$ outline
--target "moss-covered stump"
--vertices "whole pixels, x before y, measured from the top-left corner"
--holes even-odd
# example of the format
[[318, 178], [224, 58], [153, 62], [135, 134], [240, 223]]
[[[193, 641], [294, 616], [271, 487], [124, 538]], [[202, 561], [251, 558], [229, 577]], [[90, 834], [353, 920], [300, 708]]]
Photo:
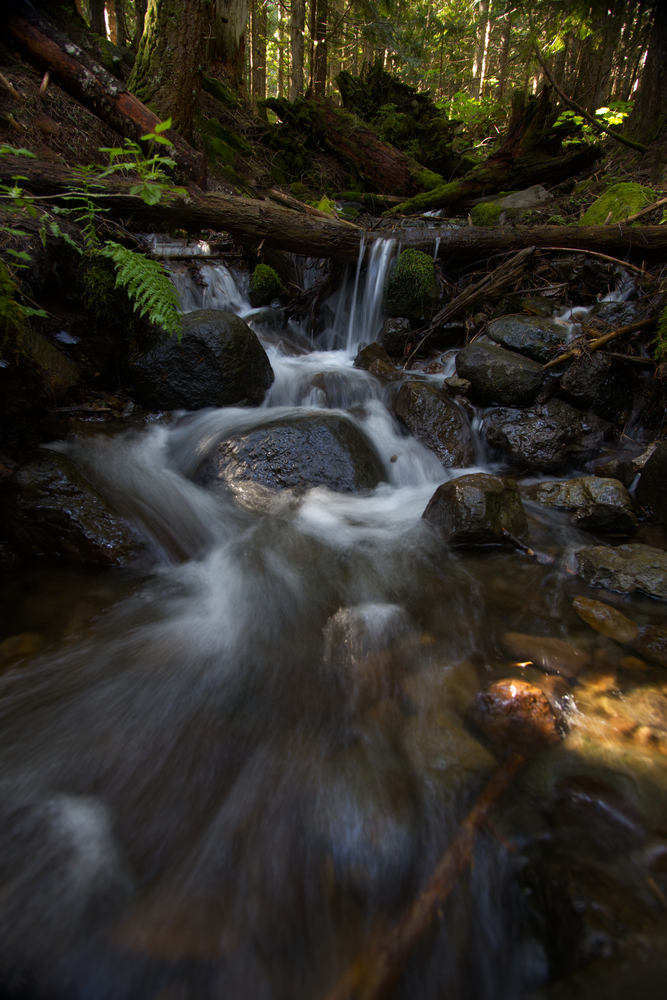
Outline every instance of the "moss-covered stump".
[[257, 308], [267, 305], [275, 298], [285, 292], [285, 287], [274, 269], [267, 264], [259, 264], [255, 268], [251, 276], [249, 290], [249, 300], [252, 307]]
[[609, 224], [620, 222], [635, 214], [655, 201], [657, 196], [653, 190], [634, 182], [623, 182], [611, 186], [592, 204], [581, 219], [580, 224], [584, 226]]
[[404, 317], [411, 320], [417, 321], [432, 314], [438, 302], [438, 289], [433, 261], [428, 254], [416, 250], [406, 249], [400, 254], [389, 273], [384, 290], [384, 312], [391, 317]]

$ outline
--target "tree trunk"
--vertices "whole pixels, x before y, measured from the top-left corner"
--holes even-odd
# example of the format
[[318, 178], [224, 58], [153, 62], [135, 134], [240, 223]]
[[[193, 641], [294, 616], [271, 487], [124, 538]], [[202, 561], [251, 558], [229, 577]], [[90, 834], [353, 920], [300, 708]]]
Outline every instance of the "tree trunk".
[[114, 8], [116, 23], [116, 31], [117, 35], [116, 44], [120, 47], [125, 47], [127, 42], [127, 38], [126, 21], [124, 0], [114, 0]]
[[496, 99], [499, 104], [502, 103], [506, 85], [507, 69], [511, 37], [512, 15], [511, 11], [503, 15], [503, 23], [500, 52], [499, 55], [498, 86]]
[[[142, 135], [152, 131], [159, 122], [159, 118], [134, 96], [126, 91], [120, 83], [54, 27], [40, 18], [34, 18], [32, 23], [12, 12], [0, 13], [0, 21], [28, 55], [40, 68], [49, 69], [58, 83], [67, 91], [120, 134], [138, 141]], [[171, 129], [164, 133], [174, 144], [171, 154], [176, 161], [182, 177], [198, 184], [205, 183], [206, 172], [203, 157], [188, 145], [178, 133]]]
[[473, 78], [471, 88], [471, 96], [475, 99], [479, 99], [481, 92], [485, 46], [488, 42], [489, 0], [479, 0], [479, 18], [476, 35], [477, 36], [472, 74]]
[[264, 100], [266, 96], [266, 57], [267, 35], [267, 12], [264, 0], [251, 0], [251, 23], [252, 43], [251, 47], [252, 61], [252, 68], [251, 91], [254, 104], [259, 100]]
[[104, 0], [90, 0], [90, 30], [96, 34], [106, 38], [107, 34], [105, 16], [105, 4]]
[[289, 100], [293, 102], [298, 97], [302, 95], [304, 90], [304, 40], [305, 18], [305, 0], [292, 0], [292, 13], [290, 27], [290, 40], [291, 60]]
[[248, 0], [215, 0], [214, 37], [209, 56], [210, 65], [213, 75], [228, 84], [231, 89], [241, 94], [245, 92], [244, 72], [246, 50], [245, 37], [248, 13]]
[[658, 139], [664, 129], [667, 118], [667, 19], [657, 3], [653, 12], [653, 23], [645, 66], [641, 78], [633, 111], [627, 120], [625, 134], [636, 141], [648, 144]]
[[314, 4], [316, 15], [314, 35], [314, 63], [313, 84], [315, 97], [324, 97], [326, 92], [328, 55], [327, 33], [328, 27], [328, 0], [317, 0]]
[[135, 29], [132, 44], [132, 48], [135, 53], [138, 51], [144, 31], [146, 10], [147, 10], [147, 0], [135, 0], [134, 4], [135, 10]]
[[173, 126], [187, 141], [191, 137], [195, 112], [197, 108], [206, 49], [206, 41], [211, 19], [209, 0], [150, 0], [144, 32], [127, 88], [146, 104], [150, 104], [163, 119], [171, 117]]
[[[667, 226], [613, 226], [579, 227], [548, 226], [446, 229], [428, 230], [421, 226], [397, 230], [369, 231], [299, 213], [268, 202], [217, 193], [192, 192], [189, 203], [174, 198], [151, 207], [128, 193], [134, 182], [116, 177], [112, 182], [102, 182], [90, 196], [113, 217], [142, 223], [151, 229], [164, 225], [182, 228], [193, 234], [208, 229], [227, 232], [242, 242], [255, 247], [263, 241], [265, 245], [300, 254], [353, 263], [357, 261], [363, 239], [367, 254], [377, 239], [396, 238], [403, 249], [409, 247], [442, 257], [453, 266], [485, 258], [491, 253], [503, 253], [529, 247], [595, 251], [639, 262], [662, 260], [667, 252]], [[0, 159], [0, 182], [11, 183], [16, 173], [25, 176], [24, 187], [36, 195], [52, 195], [67, 189], [68, 185], [78, 188], [81, 182], [75, 171], [51, 162], [26, 160], [22, 157], [8, 157]]]

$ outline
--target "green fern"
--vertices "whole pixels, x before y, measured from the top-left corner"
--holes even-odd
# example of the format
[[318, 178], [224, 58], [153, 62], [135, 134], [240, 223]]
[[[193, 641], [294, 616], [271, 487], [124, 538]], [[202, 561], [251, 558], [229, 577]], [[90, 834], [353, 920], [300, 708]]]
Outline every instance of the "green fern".
[[658, 323], [657, 333], [653, 342], [655, 358], [659, 361], [663, 361], [667, 355], [667, 304], [662, 310]]
[[16, 300], [15, 295], [19, 290], [18, 285], [7, 266], [0, 259], [0, 328], [3, 334], [3, 343], [11, 334], [16, 341], [20, 341], [21, 337], [25, 330], [26, 322], [26, 316], [23, 306]]
[[160, 326], [171, 335], [176, 335], [180, 341], [182, 325], [178, 296], [175, 287], [161, 264], [109, 240], [98, 253], [111, 259], [116, 269], [116, 286], [124, 287], [134, 303], [134, 311], [138, 309], [141, 316], [148, 314], [150, 321]]

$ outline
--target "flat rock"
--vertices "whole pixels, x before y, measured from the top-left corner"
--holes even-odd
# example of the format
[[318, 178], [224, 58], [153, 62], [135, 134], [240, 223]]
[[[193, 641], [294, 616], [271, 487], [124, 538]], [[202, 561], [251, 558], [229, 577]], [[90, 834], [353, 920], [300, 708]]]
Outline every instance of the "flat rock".
[[545, 472], [555, 472], [570, 463], [579, 465], [598, 452], [610, 428], [609, 424], [591, 413], [583, 413], [559, 399], [550, 399], [545, 403], [520, 411], [506, 407], [500, 407], [489, 414], [485, 420], [485, 430], [488, 443], [503, 453], [518, 467]]
[[475, 395], [481, 400], [487, 402], [521, 406], [528, 405], [536, 399], [542, 386], [544, 378], [541, 366], [536, 362], [515, 352], [505, 350], [497, 345], [475, 343], [467, 346], [458, 352], [456, 359], [456, 369], [459, 377], [469, 380], [472, 384]]
[[470, 426], [457, 407], [444, 392], [427, 382], [407, 381], [400, 388], [394, 402], [394, 413], [413, 435], [434, 453], [444, 467], [464, 467], [471, 464], [475, 453], [473, 436]]
[[611, 638], [620, 643], [632, 642], [637, 636], [639, 632], [639, 627], [619, 611], [608, 604], [581, 596], [577, 596], [573, 602], [573, 608], [581, 619], [591, 626], [594, 630]]
[[640, 544], [629, 544], [616, 547], [604, 546], [588, 546], [581, 549], [576, 554], [579, 575], [589, 584], [623, 593], [638, 591], [667, 600], [667, 553], [651, 546]]
[[206, 407], [241, 406], [258, 406], [275, 378], [265, 351], [257, 337], [244, 320], [234, 314], [213, 310], [197, 310], [183, 315], [183, 331], [180, 344], [176, 338], [161, 339], [132, 362], [128, 375], [133, 387], [132, 394], [134, 400], [148, 409], [157, 410], [185, 409], [194, 410]]
[[600, 531], [633, 534], [637, 531], [638, 523], [632, 499], [623, 485], [617, 479], [606, 479], [595, 476], [585, 476], [563, 481], [538, 483], [525, 488], [522, 492], [531, 499], [546, 506], [574, 511], [570, 520], [579, 527], [595, 529]]
[[516, 483], [512, 480], [479, 473], [461, 477], [442, 484], [430, 500], [422, 517], [440, 531], [446, 543], [468, 545], [506, 542], [505, 531], [523, 540], [529, 535], [526, 517]]
[[590, 656], [568, 641], [553, 637], [548, 637], [512, 632], [506, 632], [503, 637], [503, 642], [507, 649], [522, 662], [530, 662], [541, 669], [546, 673], [557, 674], [567, 677], [573, 677], [591, 665]]
[[568, 327], [548, 318], [509, 314], [493, 320], [486, 326], [486, 333], [497, 344], [526, 356], [538, 362], [545, 363], [554, 355], [556, 349], [563, 346], [567, 342], [569, 335]]
[[383, 465], [369, 438], [353, 420], [343, 415], [324, 411], [278, 419], [264, 426], [227, 436], [216, 445], [197, 470], [195, 480], [198, 484], [229, 486], [251, 481], [275, 490], [290, 489], [300, 492], [316, 486], [324, 486], [335, 491], [354, 493], [373, 488], [385, 477]]

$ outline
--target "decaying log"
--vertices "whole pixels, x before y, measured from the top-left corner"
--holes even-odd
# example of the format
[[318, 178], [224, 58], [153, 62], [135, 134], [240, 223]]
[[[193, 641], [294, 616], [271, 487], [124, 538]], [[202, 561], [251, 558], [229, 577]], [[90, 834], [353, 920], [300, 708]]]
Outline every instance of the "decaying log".
[[505, 141], [489, 158], [458, 179], [400, 204], [384, 214], [408, 214], [443, 208], [451, 204], [469, 198], [482, 196], [541, 183], [555, 184], [581, 171], [601, 157], [602, 151], [598, 145], [583, 146], [562, 154], [559, 149], [566, 130], [553, 127], [554, 114], [549, 101], [549, 88], [545, 86], [538, 98], [530, 98], [525, 107], [513, 118]]
[[[189, 202], [175, 197], [152, 207], [128, 193], [135, 182], [116, 176], [112, 181], [100, 182], [91, 199], [107, 210], [110, 216], [136, 226], [154, 230], [166, 227], [180, 228], [193, 235], [208, 230], [227, 232], [243, 244], [256, 248], [264, 241], [265, 246], [300, 254], [356, 264], [363, 240], [368, 250], [377, 239], [395, 238], [402, 248], [418, 249], [440, 258], [454, 267], [527, 247], [603, 252], [622, 258], [654, 262], [667, 258], [667, 226], [626, 226], [566, 227], [558, 226], [479, 228], [389, 228], [367, 231], [345, 225], [336, 220], [327, 220], [304, 215], [270, 202], [216, 193], [191, 192]], [[75, 171], [57, 164], [18, 157], [2, 157], [0, 161], [0, 181], [10, 182], [14, 174], [26, 177], [21, 186], [48, 201], [71, 187], [81, 188], [82, 178]]]
[[[0, 22], [34, 63], [43, 69], [48, 69], [59, 85], [121, 135], [137, 141], [145, 134], [152, 133], [161, 120], [140, 101], [126, 90], [121, 83], [51, 24], [35, 15], [28, 17], [20, 16], [13, 7], [0, 13]], [[176, 162], [181, 178], [202, 186], [206, 179], [206, 167], [203, 155], [194, 150], [174, 129], [162, 133], [174, 144], [170, 154]]]

